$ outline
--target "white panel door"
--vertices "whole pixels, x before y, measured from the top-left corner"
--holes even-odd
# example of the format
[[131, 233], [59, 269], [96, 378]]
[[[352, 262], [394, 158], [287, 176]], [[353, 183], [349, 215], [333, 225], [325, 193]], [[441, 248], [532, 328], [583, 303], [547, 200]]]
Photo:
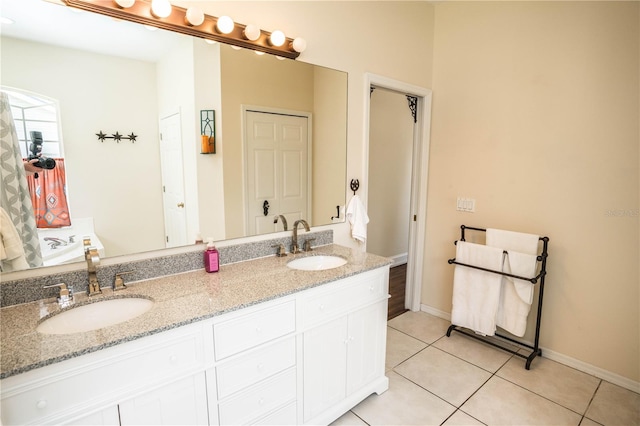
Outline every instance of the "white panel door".
[[131, 425], [209, 425], [205, 376], [204, 371], [193, 376], [185, 378], [124, 402], [119, 405], [121, 425]]
[[347, 315], [305, 332], [303, 337], [304, 355], [304, 386], [304, 421], [307, 422], [345, 398], [346, 386], [346, 371], [347, 365], [346, 361], [348, 338], [347, 328], [348, 324]]
[[360, 310], [349, 315], [348, 338], [347, 377], [347, 396], [384, 374], [385, 339], [380, 337], [386, 335], [386, 324], [387, 302], [385, 301]]
[[181, 133], [181, 115], [177, 113], [160, 120], [161, 134], [160, 148], [162, 175], [165, 234], [165, 244], [167, 248], [187, 245], [187, 231], [184, 188], [182, 144]]
[[308, 118], [304, 117], [253, 111], [245, 111], [245, 140], [247, 164], [246, 179], [247, 216], [246, 220], [247, 230], [250, 235], [269, 233], [278, 230], [274, 221], [275, 216], [284, 215], [289, 223], [302, 218], [307, 219], [309, 166]]

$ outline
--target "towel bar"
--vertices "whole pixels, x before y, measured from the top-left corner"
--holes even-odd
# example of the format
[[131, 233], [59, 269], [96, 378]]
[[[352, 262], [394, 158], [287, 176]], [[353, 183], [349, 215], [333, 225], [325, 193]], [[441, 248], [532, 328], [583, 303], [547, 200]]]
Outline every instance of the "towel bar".
[[[528, 355], [507, 348], [495, 342], [489, 337], [481, 337], [474, 333], [470, 333], [461, 327], [451, 324], [446, 333], [447, 337], [450, 337], [452, 331], [457, 331], [467, 336], [481, 341], [526, 359], [525, 365], [525, 369], [529, 371], [532, 360], [539, 356], [543, 356], [539, 345], [540, 327], [541, 319], [545, 277], [546, 277], [546, 263], [548, 256], [548, 246], [549, 238], [545, 236], [538, 239], [543, 242], [542, 253], [536, 257], [537, 262], [541, 262], [540, 271], [535, 277], [531, 278], [523, 277], [503, 272], [458, 262], [454, 258], [448, 260], [448, 264], [454, 264], [481, 270], [531, 282], [533, 284], [539, 283], [538, 303], [534, 343], [532, 346], [528, 344], [506, 336], [496, 333], [494, 337], [531, 349], [531, 351]], [[475, 231], [486, 232], [486, 229], [461, 225], [461, 241], [465, 241], [465, 230], [471, 230]]]

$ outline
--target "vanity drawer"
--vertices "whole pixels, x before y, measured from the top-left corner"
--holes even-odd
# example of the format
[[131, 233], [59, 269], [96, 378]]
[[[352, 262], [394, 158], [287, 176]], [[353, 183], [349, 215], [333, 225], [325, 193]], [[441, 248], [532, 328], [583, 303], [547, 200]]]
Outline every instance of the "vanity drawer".
[[291, 301], [266, 308], [235, 318], [214, 325], [215, 359], [220, 360], [235, 354], [295, 331], [295, 301]]
[[374, 302], [388, 296], [388, 274], [385, 269], [370, 271], [357, 276], [341, 280], [327, 286], [301, 299], [299, 308], [300, 324], [302, 328], [306, 328], [314, 324], [319, 323], [363, 305]]
[[266, 416], [283, 406], [296, 400], [296, 372], [295, 368], [291, 368], [273, 377], [250, 388], [219, 404], [219, 419], [221, 425], [234, 425], [252, 423], [262, 416]]
[[248, 354], [229, 361], [216, 368], [216, 373], [218, 385], [218, 395], [220, 399], [224, 398], [232, 394], [286, 369], [296, 364], [296, 355], [295, 336], [284, 340], [280, 341], [261, 348]]
[[275, 426], [296, 425], [297, 423], [297, 404], [295, 401], [279, 409], [265, 417], [258, 420], [252, 424], [261, 425], [271, 425]]
[[21, 375], [7, 378], [2, 381], [2, 421], [6, 424], [28, 424], [63, 423], [65, 418], [75, 417], [83, 412], [88, 406], [113, 404], [116, 400], [129, 392], [138, 392], [151, 384], [157, 383], [171, 377], [178, 377], [187, 373], [204, 367], [203, 333], [201, 327], [191, 331], [169, 332], [162, 336], [153, 336], [113, 347], [31, 371]]

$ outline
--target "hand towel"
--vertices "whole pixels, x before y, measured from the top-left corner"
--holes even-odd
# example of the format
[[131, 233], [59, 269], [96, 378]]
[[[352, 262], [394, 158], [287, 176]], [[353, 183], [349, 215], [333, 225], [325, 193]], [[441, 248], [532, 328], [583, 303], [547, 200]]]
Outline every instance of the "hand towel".
[[0, 259], [2, 266], [2, 271], [7, 272], [28, 269], [29, 265], [26, 260], [25, 252], [23, 247], [23, 243], [18, 233], [9, 216], [4, 209], [0, 208]]
[[498, 247], [508, 251], [512, 250], [521, 253], [535, 255], [538, 253], [538, 245], [540, 236], [536, 235], [489, 228], [486, 231], [486, 246]]
[[[526, 281], [510, 277], [504, 276], [502, 280], [500, 299], [496, 319], [496, 325], [516, 336], [522, 337], [525, 333], [527, 324], [527, 320], [530, 310], [533, 297], [534, 286], [530, 281]], [[534, 277], [537, 264], [535, 255], [525, 254], [513, 251], [509, 251], [504, 261], [503, 272], [524, 277]]]
[[351, 226], [351, 233], [354, 240], [364, 243], [367, 237], [367, 223], [370, 221], [363, 203], [358, 195], [354, 195], [347, 206], [346, 213], [346, 218]]
[[[511, 259], [511, 270], [516, 270], [521, 272], [505, 272], [526, 277], [532, 277], [535, 275], [536, 263], [536, 258], [538, 251], [539, 236], [537, 235], [494, 229], [487, 229], [486, 234], [486, 245], [493, 247], [500, 248], [509, 252], [517, 252]], [[534, 288], [529, 281], [515, 280], [514, 283], [516, 292], [524, 302], [531, 304]]]
[[[480, 334], [487, 335], [494, 335], [496, 328], [496, 317], [500, 296], [502, 276], [495, 273], [480, 270], [456, 264], [454, 271], [453, 304], [451, 319], [452, 324], [468, 328]], [[502, 249], [462, 241], [458, 241], [456, 249], [456, 261], [463, 263], [501, 272], [504, 254]]]

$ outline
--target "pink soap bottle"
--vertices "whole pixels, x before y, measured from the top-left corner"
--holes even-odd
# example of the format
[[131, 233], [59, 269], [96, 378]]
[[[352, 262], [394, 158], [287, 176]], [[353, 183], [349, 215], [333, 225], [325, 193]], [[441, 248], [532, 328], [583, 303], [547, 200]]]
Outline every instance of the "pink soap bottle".
[[207, 248], [204, 253], [204, 263], [206, 272], [219, 272], [219, 253], [215, 247], [213, 243], [213, 238], [208, 238]]

